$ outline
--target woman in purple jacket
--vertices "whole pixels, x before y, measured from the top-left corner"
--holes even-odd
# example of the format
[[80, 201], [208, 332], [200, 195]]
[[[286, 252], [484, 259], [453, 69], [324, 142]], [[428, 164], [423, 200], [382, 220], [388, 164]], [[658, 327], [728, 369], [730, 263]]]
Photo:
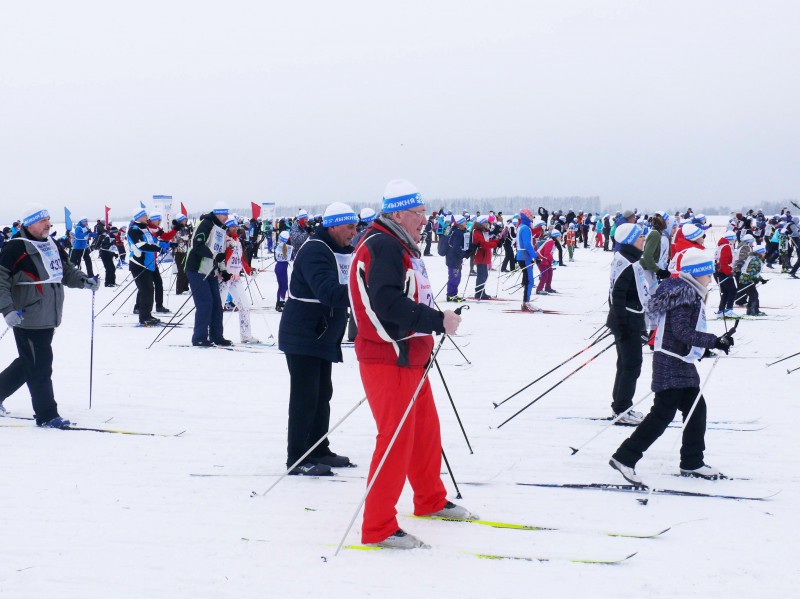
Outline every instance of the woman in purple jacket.
[[624, 441], [614, 454], [609, 463], [611, 467], [619, 471], [626, 480], [635, 485], [642, 485], [642, 480], [633, 469], [643, 454], [663, 433], [680, 408], [685, 421], [695, 401], [698, 405], [684, 425], [679, 469], [682, 475], [713, 479], [723, 477], [719, 470], [704, 463], [706, 416], [706, 404], [700, 393], [700, 379], [694, 363], [704, 357], [711, 348], [722, 350], [727, 354], [733, 344], [732, 330], [720, 337], [706, 332], [705, 308], [704, 302], [714, 270], [713, 256], [702, 250], [691, 248], [684, 255], [678, 277], [668, 279], [661, 283], [649, 303], [649, 308], [659, 321], [656, 335], [653, 362], [652, 389], [655, 393], [654, 404], [650, 412], [629, 438]]

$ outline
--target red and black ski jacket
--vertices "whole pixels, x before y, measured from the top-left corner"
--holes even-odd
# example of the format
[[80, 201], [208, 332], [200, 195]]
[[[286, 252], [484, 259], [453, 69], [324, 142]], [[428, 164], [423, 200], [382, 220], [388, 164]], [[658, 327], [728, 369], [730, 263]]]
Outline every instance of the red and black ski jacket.
[[[419, 298], [414, 268], [414, 255], [406, 245], [378, 219], [373, 224], [356, 248], [349, 275], [349, 290], [352, 308], [358, 327], [358, 334], [355, 341], [355, 349], [358, 361], [368, 363], [392, 364], [403, 367], [424, 367], [430, 358], [433, 345], [432, 333], [444, 333], [443, 313], [419, 302]], [[412, 336], [422, 332], [425, 336]]]

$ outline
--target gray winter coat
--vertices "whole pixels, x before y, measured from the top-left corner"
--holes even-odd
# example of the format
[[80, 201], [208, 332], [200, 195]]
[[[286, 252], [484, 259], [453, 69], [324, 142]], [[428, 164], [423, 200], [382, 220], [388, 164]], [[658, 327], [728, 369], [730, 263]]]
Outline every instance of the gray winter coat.
[[0, 311], [4, 316], [15, 310], [23, 310], [23, 319], [19, 327], [26, 329], [45, 329], [58, 327], [61, 322], [64, 297], [63, 287], [84, 288], [88, 276], [71, 264], [63, 250], [59, 248], [63, 271], [62, 283], [26, 284], [21, 283], [48, 279], [41, 256], [26, 239], [34, 239], [29, 236], [27, 230], [23, 228], [19, 236], [6, 243], [0, 252]]

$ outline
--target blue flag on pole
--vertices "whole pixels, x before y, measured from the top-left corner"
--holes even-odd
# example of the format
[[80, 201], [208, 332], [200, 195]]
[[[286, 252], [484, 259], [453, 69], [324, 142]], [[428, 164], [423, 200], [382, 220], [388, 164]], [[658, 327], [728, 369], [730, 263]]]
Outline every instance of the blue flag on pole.
[[146, 209], [146, 207], [144, 203], [140, 199], [140, 206], [142, 209]]
[[73, 228], [73, 224], [71, 218], [71, 213], [67, 207], [65, 205], [64, 209], [65, 217], [65, 222], [66, 230], [69, 231]]

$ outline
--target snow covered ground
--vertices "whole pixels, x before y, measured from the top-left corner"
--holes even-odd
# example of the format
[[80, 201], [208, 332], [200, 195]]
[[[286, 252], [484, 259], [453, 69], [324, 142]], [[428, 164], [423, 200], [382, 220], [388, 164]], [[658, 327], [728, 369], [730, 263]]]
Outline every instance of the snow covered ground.
[[[438, 358], [475, 452], [470, 454], [437, 373], [432, 378], [442, 423], [444, 445], [467, 507], [487, 519], [566, 529], [557, 532], [505, 530], [466, 524], [401, 519], [402, 526], [434, 547], [430, 551], [333, 553], [363, 493], [375, 430], [368, 407], [363, 405], [333, 434], [331, 447], [360, 465], [333, 479], [287, 478], [266, 497], [250, 497], [253, 491], [264, 492], [284, 465], [289, 377], [283, 356], [273, 347], [255, 353], [189, 348], [190, 328], [178, 328], [148, 351], [158, 329], [135, 329], [129, 303], [114, 316], [119, 300], [96, 320], [93, 408], [88, 407], [91, 293], [67, 289], [64, 321], [55, 338], [55, 386], [61, 414], [85, 426], [182, 435], [177, 438], [40, 430], [27, 420], [0, 419], [0, 452], [4, 456], [0, 490], [0, 597], [409, 597], [518, 597], [525, 593], [545, 597], [710, 597], [797, 596], [800, 465], [797, 455], [798, 406], [790, 367], [800, 366], [800, 357], [767, 369], [765, 363], [798, 350], [797, 282], [768, 269], [760, 301], [769, 318], [741, 322], [731, 356], [721, 358], [705, 391], [709, 419], [752, 431], [708, 430], [706, 461], [739, 480], [711, 482], [677, 478], [676, 428], [668, 430], [636, 468], [648, 483], [669, 488], [742, 495], [780, 494], [764, 502], [654, 495], [644, 507], [633, 494], [528, 487], [514, 483], [624, 482], [607, 464], [609, 456], [632, 429], [612, 427], [574, 457], [570, 450], [600, 430], [604, 422], [563, 417], [608, 415], [615, 360], [613, 348], [499, 430], [497, 425], [593, 355], [590, 351], [495, 410], [493, 405], [588, 344], [587, 338], [604, 323], [610, 253], [578, 249], [575, 262], [556, 271], [553, 284], [561, 295], [537, 298], [536, 303], [564, 315], [504, 313], [519, 308], [520, 293], [498, 289], [499, 257], [486, 289], [516, 301], [471, 303], [457, 339], [471, 366], [447, 343]], [[334, 366], [333, 424], [363, 396], [353, 349], [344, 349], [345, 363]], [[276, 284], [271, 271], [257, 277], [256, 304], [266, 308], [253, 314], [254, 334], [265, 340], [278, 332], [279, 314], [273, 311]], [[26, 387], [4, 402], [15, 417], [32, 414]], [[464, 552], [554, 558], [549, 562], [481, 560]], [[635, 552], [634, 558], [615, 566], [572, 563], [557, 558], [618, 558]], [[444, 260], [436, 256], [427, 261], [435, 289], [445, 284]], [[655, 539], [613, 538], [601, 532], [651, 533], [670, 526], [672, 530]], [[0, 364], [8, 364], [16, 354], [10, 333], [0, 341]], [[648, 392], [652, 361], [647, 351], [636, 397]], [[226, 336], [239, 340], [236, 315], [226, 315]], [[111, 299], [115, 290], [101, 288], [96, 297], [97, 311]], [[398, 510], [407, 515], [413, 507], [407, 488]], [[346, 542], [359, 543], [360, 515]], [[176, 310], [186, 297], [169, 295], [168, 306]], [[698, 366], [703, 378], [712, 365], [707, 359]], [[711, 331], [722, 331], [723, 322], [711, 321]]]

